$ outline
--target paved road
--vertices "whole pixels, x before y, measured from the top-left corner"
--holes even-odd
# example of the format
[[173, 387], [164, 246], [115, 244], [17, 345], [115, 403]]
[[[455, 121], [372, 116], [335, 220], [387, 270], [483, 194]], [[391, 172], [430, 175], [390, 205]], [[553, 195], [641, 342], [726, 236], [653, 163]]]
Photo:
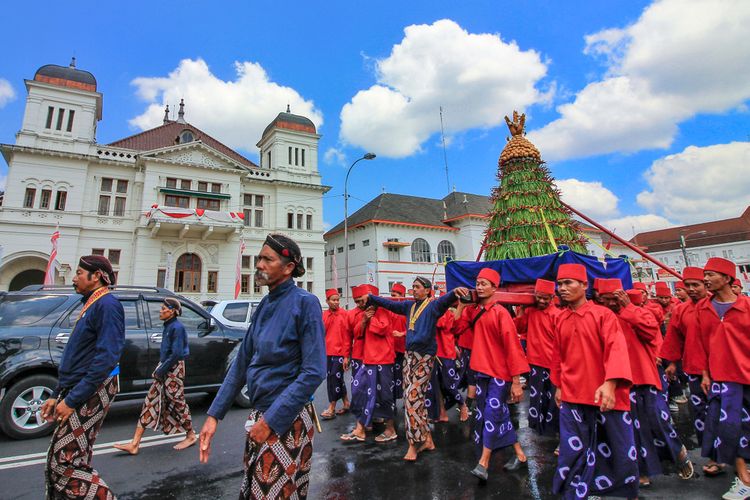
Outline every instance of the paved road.
[[[438, 425], [434, 434], [438, 451], [422, 455], [418, 464], [406, 464], [401, 460], [406, 448], [404, 439], [382, 445], [375, 444], [371, 438], [364, 444], [341, 444], [337, 437], [352, 425], [353, 418], [349, 415], [324, 423], [324, 432], [316, 436], [310, 499], [397, 499], [552, 498], [550, 488], [555, 462], [552, 452], [556, 444], [553, 439], [536, 437], [527, 429], [520, 430], [520, 439], [530, 459], [529, 472], [505, 474], [501, 467], [509, 455], [504, 452], [493, 458], [488, 485], [480, 486], [469, 472], [474, 463], [473, 447], [468, 443], [469, 425], [457, 423], [457, 412], [451, 412], [451, 423]], [[145, 435], [149, 438], [136, 458], [112, 452], [111, 443], [130, 439], [140, 408], [140, 401], [115, 403], [100, 433], [94, 464], [121, 499], [236, 499], [241, 479], [242, 437], [246, 411], [235, 407], [219, 426], [210, 463], [202, 466], [197, 460], [197, 446], [182, 452], [171, 450], [175, 437], [163, 437], [150, 432]], [[43, 499], [43, 457], [50, 440], [12, 441], [0, 435], [0, 499]], [[687, 481], [682, 480], [668, 467], [669, 475], [657, 478], [652, 487], [642, 492], [641, 499], [695, 499], [718, 498], [729, 486], [731, 477], [710, 478], [700, 477]], [[193, 396], [189, 400], [196, 423], [202, 424], [209, 401], [207, 397]], [[681, 434], [687, 432], [687, 409], [682, 407], [678, 419]], [[323, 386], [315, 396], [318, 401], [326, 400]], [[704, 464], [693, 449], [691, 456]], [[523, 403], [514, 411], [521, 412], [526, 407]], [[693, 438], [686, 443], [690, 449], [694, 447]], [[526, 421], [521, 417], [521, 427]]]

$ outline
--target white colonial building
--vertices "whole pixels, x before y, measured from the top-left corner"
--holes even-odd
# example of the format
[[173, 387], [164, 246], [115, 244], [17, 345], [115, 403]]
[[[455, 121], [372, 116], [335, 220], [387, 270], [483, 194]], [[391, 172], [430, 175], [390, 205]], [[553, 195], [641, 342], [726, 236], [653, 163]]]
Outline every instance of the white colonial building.
[[50, 236], [59, 227], [58, 255], [53, 264], [57, 284], [70, 284], [80, 255], [95, 253], [108, 256], [118, 272], [118, 284], [161, 285], [196, 300], [233, 298], [240, 244], [247, 246], [241, 261], [241, 297], [260, 297], [264, 292], [253, 283], [253, 260], [268, 232], [283, 232], [299, 242], [308, 272], [296, 283], [322, 297], [324, 288], [324, 254], [322, 196], [329, 188], [321, 184], [317, 146], [320, 137], [310, 119], [283, 111], [267, 127], [259, 140], [260, 166], [186, 121], [182, 102], [177, 120], [170, 120], [167, 111], [162, 126], [105, 145], [96, 143], [96, 127], [102, 116], [102, 98], [93, 75], [72, 65], [68, 67], [48, 65], [39, 69], [32, 80], [26, 80], [27, 98], [23, 121], [14, 145], [0, 144], [8, 169], [6, 188], [0, 207], [0, 290], [13, 290], [42, 281], [51, 250]]

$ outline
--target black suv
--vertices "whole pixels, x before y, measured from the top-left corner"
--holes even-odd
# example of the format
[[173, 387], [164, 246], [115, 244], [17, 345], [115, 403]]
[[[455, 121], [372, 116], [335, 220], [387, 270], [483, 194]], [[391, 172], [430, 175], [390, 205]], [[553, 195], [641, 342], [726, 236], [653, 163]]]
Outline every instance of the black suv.
[[[69, 287], [55, 287], [32, 285], [19, 291], [0, 294], [0, 429], [11, 438], [22, 439], [39, 437], [51, 432], [53, 426], [42, 419], [40, 409], [43, 402], [49, 397], [57, 382], [57, 368], [63, 351], [82, 306], [81, 297]], [[144, 398], [152, 381], [151, 375], [158, 362], [163, 323], [159, 318], [159, 309], [165, 296], [177, 297], [182, 303], [182, 315], [179, 319], [187, 330], [190, 354], [186, 364], [186, 392], [216, 392], [241, 344], [245, 331], [222, 325], [200, 306], [166, 289], [149, 287], [112, 286], [112, 292], [124, 306], [126, 337], [120, 364], [120, 392], [116, 399]], [[235, 403], [248, 408], [249, 402], [244, 390]]]

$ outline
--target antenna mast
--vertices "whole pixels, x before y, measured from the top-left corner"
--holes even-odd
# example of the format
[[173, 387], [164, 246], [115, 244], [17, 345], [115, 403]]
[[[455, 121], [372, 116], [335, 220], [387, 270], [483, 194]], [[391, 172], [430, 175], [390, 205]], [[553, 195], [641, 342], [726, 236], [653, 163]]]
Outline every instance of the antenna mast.
[[439, 108], [440, 112], [441, 134], [442, 144], [444, 156], [444, 163], [445, 167], [446, 181], [449, 194], [450, 192], [450, 183], [447, 156], [445, 138], [444, 132], [443, 117], [443, 110], [441, 105]]

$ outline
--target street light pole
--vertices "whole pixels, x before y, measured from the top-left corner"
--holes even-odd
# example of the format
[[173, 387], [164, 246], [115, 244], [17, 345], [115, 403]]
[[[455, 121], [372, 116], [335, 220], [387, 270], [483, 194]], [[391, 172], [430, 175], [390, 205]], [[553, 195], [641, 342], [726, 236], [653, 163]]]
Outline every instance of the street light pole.
[[347, 171], [344, 189], [344, 235], [345, 243], [344, 247], [345, 253], [345, 288], [343, 292], [345, 300], [344, 303], [345, 307], [348, 307], [350, 290], [349, 283], [349, 255], [348, 232], [348, 179], [351, 171], [358, 162], [362, 160], [372, 160], [377, 156], [372, 153], [366, 153], [364, 156], [354, 161]]
[[685, 263], [685, 267], [690, 266], [688, 255], [686, 249], [686, 239], [691, 236], [698, 235], [703, 235], [707, 233], [707, 231], [703, 230], [701, 231], [693, 232], [686, 235], [680, 233], [680, 245]]

